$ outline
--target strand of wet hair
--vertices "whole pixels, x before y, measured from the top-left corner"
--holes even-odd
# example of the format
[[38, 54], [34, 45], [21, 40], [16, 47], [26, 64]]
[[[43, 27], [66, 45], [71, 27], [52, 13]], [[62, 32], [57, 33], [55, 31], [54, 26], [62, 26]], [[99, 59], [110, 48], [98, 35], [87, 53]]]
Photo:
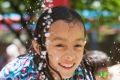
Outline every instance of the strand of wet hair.
[[46, 64], [47, 66], [48, 64], [46, 73], [48, 76], [48, 80], [51, 79], [49, 80], [54, 80], [54, 78], [51, 74], [49, 67], [49, 63], [47, 62], [48, 60], [48, 55], [46, 55]]
[[[46, 62], [48, 66], [49, 67], [56, 73], [57, 73], [61, 80], [62, 80], [62, 76], [60, 75], [60, 73], [53, 68], [52, 68], [52, 66], [49, 64], [48, 54], [46, 58], [48, 60]], [[48, 68], [49, 69], [49, 68]], [[50, 71], [50, 70], [49, 71]], [[51, 75], [51, 74], [50, 75]]]
[[[90, 80], [92, 80], [92, 76], [93, 76], [93, 79], [96, 80], [94, 75], [93, 72], [91, 72], [91, 74], [90, 73], [89, 71], [92, 71], [90, 70], [90, 66], [87, 65], [86, 61], [83, 58], [83, 61], [81, 63], [83, 68], [83, 72], [85, 76], [85, 73], [87, 73], [90, 78]], [[86, 72], [85, 72], [85, 69], [86, 69]], [[86, 75], [85, 78], [86, 78]], [[91, 76], [91, 75], [93, 75]]]

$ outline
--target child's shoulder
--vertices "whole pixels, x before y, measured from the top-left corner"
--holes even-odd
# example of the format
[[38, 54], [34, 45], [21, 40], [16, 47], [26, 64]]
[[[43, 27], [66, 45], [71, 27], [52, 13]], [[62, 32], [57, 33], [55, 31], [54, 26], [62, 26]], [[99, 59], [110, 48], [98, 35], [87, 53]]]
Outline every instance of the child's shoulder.
[[33, 55], [31, 54], [27, 54], [20, 56], [15, 59], [11, 62], [6, 65], [1, 71], [0, 74], [0, 79], [2, 77], [6, 77], [10, 76], [13, 77], [11, 76], [15, 77], [16, 75], [20, 75], [22, 71], [22, 70], [26, 68], [27, 69], [28, 68], [32, 68], [34, 64], [33, 61]]
[[14, 70], [16, 67], [22, 67], [29, 66], [30, 63], [33, 59], [33, 55], [31, 54], [25, 54], [20, 56], [19, 56], [11, 62], [6, 65], [6, 67], [9, 66], [14, 66]]

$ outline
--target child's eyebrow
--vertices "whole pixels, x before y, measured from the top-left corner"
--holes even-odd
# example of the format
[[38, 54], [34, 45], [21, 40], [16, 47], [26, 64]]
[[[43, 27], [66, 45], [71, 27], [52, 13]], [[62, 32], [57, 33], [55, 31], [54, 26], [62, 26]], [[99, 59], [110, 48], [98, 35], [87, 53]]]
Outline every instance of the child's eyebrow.
[[80, 38], [76, 39], [76, 41], [85, 41], [85, 39], [83, 38]]
[[[53, 38], [52, 41], [60, 40], [65, 41], [67, 40], [61, 37], [55, 37], [57, 38]], [[74, 41], [85, 41], [85, 39], [83, 38], [79, 38]]]
[[59, 40], [65, 41], [67, 40], [61, 37], [55, 37], [57, 38], [53, 38], [52, 41]]

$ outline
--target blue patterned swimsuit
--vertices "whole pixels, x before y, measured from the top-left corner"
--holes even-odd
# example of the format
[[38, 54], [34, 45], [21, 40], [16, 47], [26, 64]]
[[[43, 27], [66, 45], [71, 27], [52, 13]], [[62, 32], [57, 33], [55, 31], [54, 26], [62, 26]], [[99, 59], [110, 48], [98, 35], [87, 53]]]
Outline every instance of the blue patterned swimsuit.
[[[33, 60], [34, 56], [35, 55], [29, 54], [24, 55], [26, 56], [22, 56], [18, 57], [14, 60], [8, 64], [1, 70], [0, 75], [0, 80], [38, 80], [38, 73], [37, 68], [36, 68]], [[76, 70], [73, 77], [69, 79], [64, 79], [67, 80], [93, 80], [92, 76], [92, 74], [90, 79], [89, 76], [86, 74], [87, 75], [83, 75], [82, 69], [81, 68], [83, 67], [79, 66]], [[88, 79], [84, 79], [84, 76], [86, 76], [87, 78]]]

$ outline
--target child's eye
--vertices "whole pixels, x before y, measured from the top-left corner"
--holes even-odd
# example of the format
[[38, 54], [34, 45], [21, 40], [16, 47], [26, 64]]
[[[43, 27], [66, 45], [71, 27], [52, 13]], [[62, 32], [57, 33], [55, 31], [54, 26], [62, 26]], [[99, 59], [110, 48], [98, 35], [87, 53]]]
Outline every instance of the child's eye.
[[82, 47], [82, 45], [78, 44], [73, 47]]
[[56, 47], [64, 47], [64, 45], [63, 44], [60, 44], [56, 45]]

